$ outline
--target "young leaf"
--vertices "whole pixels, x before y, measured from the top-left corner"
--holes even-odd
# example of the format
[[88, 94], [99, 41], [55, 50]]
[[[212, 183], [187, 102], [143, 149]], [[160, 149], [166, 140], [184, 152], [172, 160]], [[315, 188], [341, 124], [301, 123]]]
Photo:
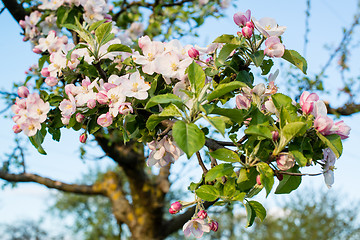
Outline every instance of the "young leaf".
[[32, 144], [37, 150], [40, 154], [47, 155], [47, 154], [41, 145], [44, 139], [44, 137], [41, 132], [41, 131], [38, 130], [36, 134], [33, 136], [29, 137], [29, 139]]
[[119, 51], [120, 52], [125, 52], [132, 53], [132, 52], [131, 48], [125, 45], [121, 44], [113, 44], [109, 46], [107, 50], [109, 52]]
[[247, 226], [245, 227], [251, 227], [254, 222], [256, 215], [256, 213], [254, 209], [250, 204], [251, 203], [247, 202], [245, 203], [245, 207], [247, 214]]
[[188, 158], [190, 158], [194, 153], [198, 151], [204, 146], [205, 142], [205, 136], [203, 132], [193, 123], [186, 123], [182, 121], [178, 121], [173, 125], [172, 132], [175, 141], [180, 148], [181, 149], [186, 153]]
[[257, 165], [257, 171], [261, 174], [260, 177], [261, 182], [264, 186], [266, 190], [266, 196], [268, 196], [273, 186], [274, 182], [274, 175], [273, 171], [269, 166], [269, 165], [263, 162], [259, 162]]
[[272, 139], [272, 135], [271, 131], [267, 125], [252, 125], [250, 126], [243, 132], [247, 135], [253, 135], [260, 136], [265, 138]]
[[204, 86], [205, 84], [205, 74], [201, 67], [197, 64], [194, 60], [189, 66], [187, 69], [188, 77], [193, 92], [198, 94]]
[[232, 52], [234, 50], [238, 47], [238, 45], [232, 44], [227, 44], [223, 46], [223, 47], [220, 51], [218, 57], [216, 59], [217, 65], [220, 66], [225, 64], [226, 60]]
[[[301, 176], [293, 176], [284, 174], [283, 177], [278, 186], [276, 189], [275, 194], [287, 194], [298, 188], [301, 183], [302, 179]], [[298, 166], [294, 166], [293, 168], [288, 170], [287, 172], [296, 173], [300, 173], [299, 168]]]
[[101, 45], [103, 41], [110, 33], [112, 29], [112, 23], [110, 22], [109, 22], [101, 24], [95, 31], [95, 34], [97, 43]]
[[203, 185], [199, 187], [195, 192], [197, 196], [206, 201], [214, 201], [218, 198], [220, 197], [220, 192], [219, 194], [218, 188], [217, 190], [214, 186], [208, 185]]
[[237, 81], [233, 81], [228, 83], [220, 84], [215, 88], [213, 92], [208, 95], [207, 100], [210, 101], [211, 101], [224, 95], [227, 93], [246, 86], [246, 84], [242, 82]]
[[154, 130], [157, 125], [162, 121], [169, 118], [168, 116], [161, 116], [154, 114], [150, 116], [146, 122], [146, 128], [151, 131]]
[[221, 148], [209, 153], [210, 155], [215, 158], [222, 161], [229, 162], [240, 162], [240, 158], [239, 158], [238, 154], [231, 150], [226, 148]]
[[182, 100], [177, 96], [173, 94], [167, 93], [169, 94], [164, 94], [155, 96], [149, 99], [148, 103], [146, 104], [145, 109], [148, 109], [158, 104], [164, 104], [173, 103], [176, 105], [182, 105]]
[[277, 153], [281, 152], [284, 147], [300, 132], [305, 129], [306, 125], [304, 122], [292, 122], [287, 124], [281, 129], [280, 134], [280, 141]]
[[250, 55], [251, 60], [252, 60], [256, 67], [258, 67], [262, 64], [265, 54], [264, 56], [264, 52], [265, 51], [261, 50], [256, 52], [255, 53]]
[[242, 124], [244, 117], [247, 113], [247, 111], [245, 110], [236, 109], [232, 109], [216, 107], [209, 113], [224, 116], [229, 118], [236, 123], [241, 124]]
[[210, 182], [218, 178], [225, 176], [230, 176], [234, 173], [233, 168], [234, 170], [234, 166], [231, 165], [233, 164], [227, 164], [223, 163], [225, 164], [220, 164], [214, 167], [208, 171], [205, 178], [205, 182]]
[[256, 217], [258, 217], [262, 222], [265, 219], [266, 215], [266, 210], [262, 205], [262, 204], [256, 201], [250, 201], [247, 203], [249, 203], [255, 212], [256, 213]]
[[341, 156], [343, 148], [340, 136], [336, 134], [329, 135], [325, 137], [321, 133], [317, 132], [317, 135], [323, 143], [331, 149], [335, 154], [338, 159]]
[[285, 50], [285, 52], [283, 56], [281, 57], [291, 63], [301, 70], [304, 74], [306, 74], [307, 68], [307, 63], [305, 59], [299, 53], [294, 50]]
[[213, 42], [216, 43], [225, 43], [239, 45], [241, 44], [241, 42], [239, 38], [233, 35], [223, 34], [225, 35], [222, 35], [216, 38]]
[[223, 118], [224, 117], [209, 117], [203, 116], [205, 120], [206, 120], [219, 132], [224, 136], [225, 130], [225, 122]]

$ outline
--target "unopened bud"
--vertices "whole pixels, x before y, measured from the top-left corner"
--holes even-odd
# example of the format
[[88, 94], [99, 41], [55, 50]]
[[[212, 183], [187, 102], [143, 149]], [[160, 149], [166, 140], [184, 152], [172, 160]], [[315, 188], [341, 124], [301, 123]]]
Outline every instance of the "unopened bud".
[[79, 140], [81, 143], [85, 143], [87, 139], [87, 135], [88, 134], [84, 133], [80, 135]]
[[200, 219], [205, 219], [207, 216], [207, 212], [204, 210], [202, 210], [197, 213], [199, 214], [197, 214]]
[[199, 56], [200, 54], [198, 50], [193, 47], [189, 49], [188, 52], [189, 57], [194, 58], [200, 57]]
[[251, 37], [253, 33], [253, 32], [252, 28], [250, 28], [246, 26], [242, 28], [242, 35], [246, 38], [251, 38]]
[[182, 208], [182, 204], [178, 202], [173, 202], [175, 203], [172, 203], [170, 208], [169, 209], [169, 213], [174, 214], [178, 213], [181, 209]]
[[19, 97], [24, 98], [25, 98], [29, 95], [29, 91], [27, 87], [25, 86], [20, 86], [18, 89], [17, 94], [18, 92]]
[[272, 139], [275, 143], [277, 141], [279, 136], [279, 132], [277, 131], [273, 131], [271, 132], [272, 134]]
[[246, 23], [246, 27], [248, 27], [252, 29], [254, 29], [254, 24], [250, 21]]
[[58, 84], [58, 79], [54, 77], [50, 77], [50, 76], [45, 79], [45, 83], [49, 86], [52, 87]]
[[211, 221], [211, 223], [209, 223], [210, 229], [215, 232], [217, 232], [218, 228], [218, 222], [216, 221]]
[[79, 113], [77, 113], [76, 116], [76, 121], [80, 123], [82, 123], [85, 118], [85, 116], [83, 114]]
[[12, 127], [14, 128], [12, 128], [14, 133], [16, 133], [16, 134], [21, 132], [22, 130], [18, 124], [17, 124]]
[[295, 165], [295, 161], [292, 155], [288, 153], [280, 153], [276, 160], [277, 164], [277, 167], [281, 170], [285, 171], [291, 168]]
[[48, 68], [43, 68], [41, 71], [42, 76], [47, 77], [51, 76], [50, 75], [50, 73], [48, 69]]
[[258, 185], [262, 185], [260, 177], [260, 175], [257, 175], [256, 180], [256, 181]]
[[41, 54], [42, 52], [42, 50], [35, 47], [35, 48], [32, 49], [33, 52], [37, 54]]
[[91, 109], [95, 108], [96, 104], [96, 100], [94, 99], [89, 99], [87, 102], [87, 107]]

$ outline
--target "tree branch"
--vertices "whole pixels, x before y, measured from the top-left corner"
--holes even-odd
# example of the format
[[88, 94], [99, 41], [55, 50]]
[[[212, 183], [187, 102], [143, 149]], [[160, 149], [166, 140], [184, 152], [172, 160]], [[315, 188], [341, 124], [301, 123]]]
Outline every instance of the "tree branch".
[[20, 20], [24, 20], [26, 15], [27, 15], [25, 10], [22, 5], [18, 4], [17, 0], [2, 0], [3, 3], [5, 7], [9, 10], [10, 13], [18, 23]]
[[328, 102], [325, 102], [327, 109], [329, 114], [340, 115], [349, 116], [347, 115], [352, 115], [352, 114], [360, 112], [360, 104], [352, 103], [348, 103], [341, 107], [336, 108], [332, 108]]
[[0, 171], [0, 178], [7, 181], [12, 182], [31, 182], [38, 183], [45, 186], [49, 188], [55, 189], [66, 192], [73, 193], [88, 195], [105, 195], [105, 192], [101, 189], [96, 187], [96, 185], [85, 185], [69, 184], [62, 182], [43, 177], [36, 174], [27, 173], [17, 174], [12, 174], [2, 171]]

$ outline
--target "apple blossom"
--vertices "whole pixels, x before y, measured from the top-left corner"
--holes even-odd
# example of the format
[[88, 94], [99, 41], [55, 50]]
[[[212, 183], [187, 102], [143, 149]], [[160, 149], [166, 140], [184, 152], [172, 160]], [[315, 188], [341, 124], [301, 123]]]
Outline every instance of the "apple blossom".
[[319, 100], [319, 96], [315, 93], [310, 93], [306, 91], [305, 91], [301, 94], [300, 99], [300, 105], [302, 108], [303, 113], [308, 114], [312, 112], [314, 108], [314, 102], [318, 101]]
[[244, 13], [240, 12], [234, 14], [233, 19], [236, 25], [239, 25], [237, 26], [242, 27], [246, 25], [246, 23], [251, 21], [251, 12], [252, 11], [248, 10]]
[[264, 54], [270, 57], [275, 57], [279, 58], [282, 57], [285, 51], [285, 48], [283, 44], [281, 43], [279, 38], [275, 36], [270, 36], [265, 42], [266, 47], [264, 51]]
[[14, 133], [16, 133], [16, 134], [21, 132], [22, 130], [20, 126], [20, 125], [17, 124], [12, 127]]
[[273, 131], [271, 132], [272, 134], [272, 139], [275, 143], [277, 141], [279, 136], [279, 132], [277, 131]]
[[254, 21], [255, 26], [260, 33], [264, 36], [268, 38], [271, 37], [276, 37], [280, 36], [285, 32], [286, 28], [285, 26], [278, 26], [275, 19], [267, 17], [263, 17], [265, 18], [261, 18], [259, 21], [255, 20]]
[[85, 117], [83, 114], [79, 113], [77, 113], [76, 116], [76, 121], [80, 123], [82, 123], [84, 121]]
[[249, 98], [242, 95], [238, 95], [236, 98], [236, 105], [238, 109], [249, 109], [251, 106], [251, 99], [249, 99]]
[[242, 28], [242, 35], [246, 38], [251, 38], [251, 37], [253, 33], [253, 29], [249, 27], [246, 26]]
[[323, 167], [323, 173], [325, 182], [328, 188], [331, 188], [334, 182], [334, 169], [335, 169], [334, 165], [336, 161], [336, 157], [334, 153], [330, 148], [323, 149], [324, 159], [322, 160], [324, 164]]
[[177, 202], [172, 203], [170, 208], [169, 211], [171, 214], [175, 214], [179, 212], [182, 208], [182, 204], [177, 201]]
[[200, 54], [198, 50], [193, 47], [189, 49], [188, 52], [189, 57], [194, 58], [200, 57], [199, 56]]
[[331, 134], [331, 131], [330, 131], [333, 126], [333, 120], [327, 116], [319, 115], [315, 118], [314, 123], [314, 128], [318, 131], [323, 135], [327, 135]]
[[345, 125], [344, 121], [339, 121], [334, 124], [332, 129], [330, 131], [333, 133], [337, 134], [341, 137], [342, 141], [343, 139], [347, 139], [349, 136], [351, 128], [346, 124]]
[[183, 227], [183, 231], [185, 236], [188, 237], [192, 234], [197, 238], [201, 238], [202, 237], [204, 232], [210, 232], [211, 228], [208, 223], [201, 219], [192, 219], [185, 223]]
[[142, 100], [147, 99], [148, 95], [147, 91], [150, 89], [150, 85], [144, 81], [144, 77], [142, 77], [138, 71], [132, 74], [131, 73], [129, 80], [123, 82], [123, 84], [124, 94], [128, 97], [133, 97], [137, 99]]
[[148, 142], [148, 146], [151, 151], [147, 161], [147, 165], [149, 166], [153, 166], [162, 167], [178, 159], [182, 153], [182, 152], [177, 146], [171, 139], [170, 137], [164, 137], [159, 141], [155, 140], [149, 143]]

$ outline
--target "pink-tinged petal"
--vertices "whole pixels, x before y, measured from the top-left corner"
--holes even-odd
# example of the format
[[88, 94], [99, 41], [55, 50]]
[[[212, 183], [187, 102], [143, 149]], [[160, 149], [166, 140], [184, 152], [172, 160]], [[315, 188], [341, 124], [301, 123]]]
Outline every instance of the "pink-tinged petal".
[[306, 100], [310, 94], [308, 91], [305, 91], [301, 94], [300, 99], [300, 106], [303, 106], [306, 101]]
[[312, 113], [315, 117], [322, 116], [327, 116], [327, 109], [325, 103], [322, 101], [320, 100], [314, 103], [314, 108]]
[[326, 135], [330, 134], [330, 129], [332, 128], [333, 124], [333, 120], [330, 118], [326, 116], [319, 115], [314, 121], [314, 128], [319, 131], [322, 135]]
[[272, 36], [274, 37], [269, 37], [265, 42], [265, 46], [268, 47], [270, 47], [276, 44], [280, 43], [280, 39], [278, 37]]

